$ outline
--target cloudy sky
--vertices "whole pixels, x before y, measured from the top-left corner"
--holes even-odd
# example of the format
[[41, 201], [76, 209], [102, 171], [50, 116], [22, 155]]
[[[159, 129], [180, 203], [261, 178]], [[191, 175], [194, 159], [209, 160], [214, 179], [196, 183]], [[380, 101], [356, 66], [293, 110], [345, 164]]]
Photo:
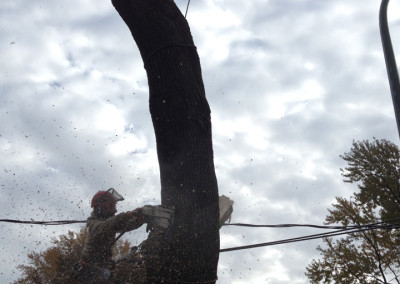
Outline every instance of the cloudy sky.
[[[215, 163], [220, 192], [235, 201], [232, 221], [259, 224], [302, 223], [322, 224], [335, 196], [349, 197], [357, 187], [343, 184], [339, 168], [346, 166], [339, 156], [350, 149], [353, 140], [383, 138], [399, 143], [378, 26], [379, 0], [254, 0], [250, 1], [224, 0], [191, 1], [187, 18], [201, 59], [204, 83], [212, 114]], [[97, 190], [114, 187], [127, 199], [118, 205], [121, 212], [144, 205], [160, 203], [160, 186], [155, 140], [148, 107], [148, 84], [142, 60], [129, 31], [109, 1], [81, 0], [5, 0], [0, 3], [0, 180], [1, 185], [0, 218], [35, 220], [86, 219], [90, 211], [89, 200]], [[306, 283], [305, 266], [318, 255], [315, 248], [322, 240], [303, 242], [220, 254], [219, 283]], [[45, 249], [52, 238], [72, 230], [78, 231], [80, 226], [45, 227], [0, 223], [1, 238], [0, 253], [0, 283], [8, 283], [18, 278], [17, 264], [26, 263], [28, 251]], [[226, 227], [221, 229], [221, 248], [278, 240], [321, 232], [310, 229], [253, 229]], [[400, 4], [393, 0], [389, 5], [389, 21], [395, 52], [400, 50]], [[136, 245], [146, 237], [142, 229], [128, 234], [126, 238]], [[185, 12], [187, 1], [175, 0], [181, 11]]]

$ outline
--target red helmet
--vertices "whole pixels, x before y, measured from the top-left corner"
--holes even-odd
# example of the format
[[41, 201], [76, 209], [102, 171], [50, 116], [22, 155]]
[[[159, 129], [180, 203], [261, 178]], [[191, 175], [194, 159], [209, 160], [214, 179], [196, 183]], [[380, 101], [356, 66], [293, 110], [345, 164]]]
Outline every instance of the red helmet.
[[117, 200], [111, 192], [107, 191], [98, 191], [93, 197], [91, 203], [91, 207], [93, 208], [99, 206], [105, 207], [112, 206], [116, 204]]

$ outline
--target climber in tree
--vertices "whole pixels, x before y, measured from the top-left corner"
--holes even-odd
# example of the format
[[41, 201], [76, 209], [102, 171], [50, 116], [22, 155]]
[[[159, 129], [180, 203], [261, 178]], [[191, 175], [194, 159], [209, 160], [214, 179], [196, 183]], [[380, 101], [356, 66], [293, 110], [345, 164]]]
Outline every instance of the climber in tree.
[[78, 279], [85, 283], [107, 283], [111, 275], [111, 271], [115, 265], [112, 259], [112, 248], [117, 239], [115, 234], [134, 230], [146, 223], [146, 219], [142, 212], [142, 208], [138, 208], [134, 210], [114, 215], [117, 211], [116, 206], [116, 202], [124, 199], [112, 188], [106, 191], [99, 191], [93, 197], [91, 203], [93, 210], [86, 224], [88, 231], [81, 257], [80, 263], [81, 267]]

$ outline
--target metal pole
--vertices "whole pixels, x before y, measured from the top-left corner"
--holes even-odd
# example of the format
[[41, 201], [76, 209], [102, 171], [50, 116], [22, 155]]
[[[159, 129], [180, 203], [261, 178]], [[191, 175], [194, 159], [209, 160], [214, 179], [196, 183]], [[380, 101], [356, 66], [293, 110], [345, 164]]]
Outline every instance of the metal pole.
[[380, 31], [383, 48], [386, 65], [389, 82], [392, 98], [395, 114], [398, 132], [400, 138], [400, 85], [398, 72], [394, 53], [392, 45], [388, 26], [387, 15], [387, 9], [389, 0], [382, 0], [380, 8], [379, 19]]

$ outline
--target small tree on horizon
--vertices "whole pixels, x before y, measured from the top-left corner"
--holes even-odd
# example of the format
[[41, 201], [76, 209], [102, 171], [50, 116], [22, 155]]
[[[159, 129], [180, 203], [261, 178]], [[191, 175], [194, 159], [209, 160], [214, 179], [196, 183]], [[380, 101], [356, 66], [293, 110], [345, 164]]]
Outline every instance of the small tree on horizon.
[[[68, 233], [57, 238], [52, 239], [50, 247], [40, 252], [32, 252], [28, 253], [28, 265], [19, 265], [18, 269], [22, 272], [22, 276], [13, 284], [29, 284], [62, 283], [68, 283], [72, 275], [79, 267], [78, 267], [81, 254], [87, 233], [87, 228], [85, 227], [78, 232], [68, 231]], [[130, 247], [130, 243], [126, 240], [118, 240], [113, 249], [113, 259], [120, 259], [129, 253]], [[125, 277], [130, 277], [130, 275], [120, 275], [120, 278]], [[117, 272], [121, 273], [121, 269]]]
[[400, 151], [398, 146], [391, 142], [384, 139], [379, 140], [374, 138], [372, 142], [366, 140], [359, 142], [353, 142], [351, 151], [340, 156], [344, 160], [349, 164], [345, 169], [340, 169], [344, 178], [344, 182], [349, 183], [357, 183], [360, 190], [353, 195], [362, 203], [372, 202], [379, 210], [379, 214], [383, 220], [388, 220], [400, 217]]
[[[336, 201], [325, 220], [325, 224], [363, 225], [390, 220], [390, 223], [399, 223], [400, 161], [400, 150], [396, 145], [386, 140], [375, 139], [371, 142], [367, 140], [359, 142], [354, 142], [350, 151], [341, 156], [348, 164], [346, 168], [341, 170], [345, 182], [352, 183], [358, 183], [359, 192], [354, 193], [350, 199], [336, 197]], [[390, 230], [371, 230], [349, 234], [345, 237], [338, 239], [324, 238], [325, 247], [318, 246], [317, 250], [321, 253], [322, 258], [311, 262], [306, 268], [306, 275], [311, 283], [400, 283], [400, 229]]]

